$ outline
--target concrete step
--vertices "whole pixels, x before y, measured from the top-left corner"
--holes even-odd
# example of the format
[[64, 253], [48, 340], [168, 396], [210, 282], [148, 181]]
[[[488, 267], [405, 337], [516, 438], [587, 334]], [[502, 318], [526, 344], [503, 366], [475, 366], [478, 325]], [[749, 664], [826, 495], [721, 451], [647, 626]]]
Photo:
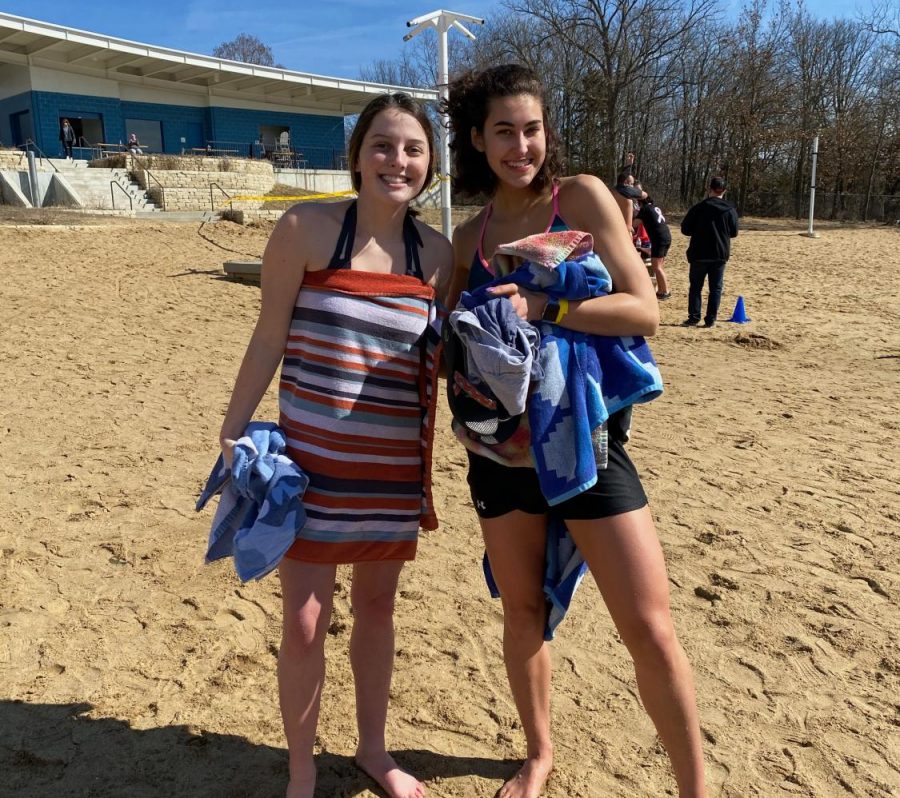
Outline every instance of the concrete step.
[[60, 171], [84, 171], [88, 169], [88, 164], [86, 161], [78, 160], [74, 160], [70, 161], [62, 158], [48, 158], [44, 160], [49, 162]]
[[151, 218], [157, 221], [184, 222], [211, 222], [220, 221], [222, 217], [220, 213], [211, 211], [163, 211], [158, 209], [151, 211], [139, 210], [135, 209], [135, 218], [140, 219], [147, 219]]
[[225, 261], [223, 267], [225, 274], [231, 279], [248, 282], [259, 283], [261, 279], [261, 261]]
[[[69, 167], [60, 171], [87, 208], [118, 209], [123, 206], [136, 211], [147, 209], [149, 199], [146, 194], [137, 184], [132, 182], [126, 169], [72, 167], [70, 162], [65, 162]], [[150, 203], [151, 210], [156, 206]]]

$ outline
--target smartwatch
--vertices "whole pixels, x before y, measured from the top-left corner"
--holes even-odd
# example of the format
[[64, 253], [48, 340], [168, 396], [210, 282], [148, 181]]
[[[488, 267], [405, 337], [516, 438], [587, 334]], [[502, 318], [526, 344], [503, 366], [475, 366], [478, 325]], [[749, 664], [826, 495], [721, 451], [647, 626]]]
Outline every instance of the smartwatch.
[[541, 316], [541, 320], [557, 324], [559, 324], [569, 310], [569, 301], [566, 299], [559, 299], [549, 296]]
[[541, 320], [549, 322], [557, 323], [560, 309], [560, 303], [555, 297], [549, 296], [541, 316]]

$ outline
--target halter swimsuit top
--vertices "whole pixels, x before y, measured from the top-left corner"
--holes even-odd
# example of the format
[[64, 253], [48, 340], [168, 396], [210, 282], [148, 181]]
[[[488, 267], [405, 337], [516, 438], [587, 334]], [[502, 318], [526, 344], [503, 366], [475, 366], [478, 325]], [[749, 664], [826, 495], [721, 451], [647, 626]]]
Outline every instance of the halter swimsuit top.
[[[479, 234], [478, 243], [470, 270], [467, 290], [472, 291], [491, 281], [496, 277], [490, 264], [485, 257], [483, 249], [483, 241], [487, 225], [492, 213], [492, 203], [488, 203], [484, 219]], [[555, 181], [552, 188], [552, 209], [553, 213], [549, 224], [544, 232], [559, 232], [571, 229], [559, 213], [559, 185]]]
[[[327, 268], [332, 269], [350, 269], [352, 250], [355, 238], [357, 221], [357, 204], [355, 199], [347, 208], [334, 252]], [[405, 275], [414, 277], [424, 282], [418, 250], [424, 246], [418, 231], [415, 226], [411, 212], [408, 209], [403, 224], [403, 237], [405, 252]]]

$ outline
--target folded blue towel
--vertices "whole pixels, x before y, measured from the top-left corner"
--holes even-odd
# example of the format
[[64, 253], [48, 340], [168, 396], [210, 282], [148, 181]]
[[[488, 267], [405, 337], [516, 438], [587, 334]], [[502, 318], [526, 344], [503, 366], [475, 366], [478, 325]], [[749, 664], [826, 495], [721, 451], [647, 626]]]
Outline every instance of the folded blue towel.
[[240, 439], [236, 440], [232, 465], [229, 469], [220, 455], [196, 504], [196, 511], [202, 510], [211, 497], [222, 492], [213, 520], [206, 555], [206, 563], [232, 555], [237, 574], [242, 581], [261, 578], [273, 570], [296, 539], [307, 518], [302, 501], [309, 480], [301, 469], [284, 454], [286, 443], [283, 433], [275, 424], [264, 422], [251, 422]]

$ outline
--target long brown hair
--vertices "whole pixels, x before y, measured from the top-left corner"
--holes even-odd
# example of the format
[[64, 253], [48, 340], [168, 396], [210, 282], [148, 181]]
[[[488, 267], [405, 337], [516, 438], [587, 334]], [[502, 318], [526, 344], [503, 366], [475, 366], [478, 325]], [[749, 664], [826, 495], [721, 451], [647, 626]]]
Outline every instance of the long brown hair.
[[467, 195], [492, 194], [497, 184], [497, 177], [491, 169], [484, 153], [477, 150], [471, 140], [472, 127], [482, 133], [488, 115], [490, 102], [494, 98], [526, 95], [536, 98], [541, 104], [546, 144], [546, 154], [543, 164], [530, 185], [535, 191], [541, 192], [550, 186], [560, 170], [558, 138], [548, 118], [546, 107], [544, 86], [534, 71], [518, 64], [504, 64], [480, 71], [470, 71], [450, 82], [448, 99], [441, 105], [449, 118], [454, 169], [453, 183], [455, 189]]
[[436, 156], [433, 127], [422, 105], [409, 95], [402, 92], [381, 94], [369, 102], [361, 113], [351, 134], [348, 144], [348, 160], [353, 188], [359, 193], [361, 186], [361, 175], [357, 168], [363, 140], [377, 115], [385, 110], [393, 108], [410, 115], [419, 123], [425, 132], [429, 154], [429, 160], [424, 183], [417, 196], [430, 186], [434, 175]]

